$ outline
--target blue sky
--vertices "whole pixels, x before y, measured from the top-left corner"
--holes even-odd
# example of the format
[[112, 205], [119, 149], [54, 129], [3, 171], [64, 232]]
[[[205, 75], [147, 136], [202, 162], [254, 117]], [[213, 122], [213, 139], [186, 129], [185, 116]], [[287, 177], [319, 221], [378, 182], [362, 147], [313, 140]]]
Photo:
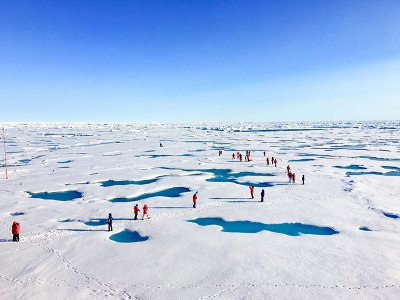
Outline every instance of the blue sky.
[[0, 1], [0, 121], [267, 121], [400, 119], [400, 1], [321, 1], [219, 1], [213, 0], [191, 1], [134, 1], [71, 0], [67, 1]]

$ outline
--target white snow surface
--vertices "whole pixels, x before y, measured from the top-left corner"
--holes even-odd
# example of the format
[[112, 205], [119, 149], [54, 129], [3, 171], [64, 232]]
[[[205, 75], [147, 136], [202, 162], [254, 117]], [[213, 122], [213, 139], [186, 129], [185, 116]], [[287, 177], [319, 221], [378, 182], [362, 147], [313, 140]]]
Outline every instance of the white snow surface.
[[[390, 218], [383, 213], [400, 216], [400, 178], [397, 173], [400, 167], [400, 122], [344, 122], [181, 124], [135, 123], [131, 124], [51, 123], [2, 123], [0, 128], [5, 127], [8, 155], [8, 181], [4, 175], [4, 160], [0, 160], [0, 299], [7, 299], [347, 299], [398, 299], [400, 291], [400, 218]], [[293, 236], [264, 230], [257, 233], [224, 232], [219, 225], [201, 226], [187, 221], [207, 217], [220, 217], [227, 221], [249, 221], [267, 224], [300, 223], [334, 228], [339, 234]], [[156, 196], [134, 202], [109, 202], [112, 198], [138, 196], [174, 187], [188, 187], [191, 191], [174, 198]], [[214, 175], [204, 169], [231, 169], [232, 173], [243, 172], [268, 173], [276, 176], [248, 176], [237, 178], [235, 182], [211, 182]], [[70, 201], [47, 200], [32, 198], [28, 192], [56, 192], [73, 190], [81, 191], [84, 197]], [[110, 236], [126, 229], [136, 231], [150, 239], [140, 242], [120, 243], [109, 240]], [[256, 200], [249, 199], [249, 188], [244, 184], [268, 182], [273, 186], [265, 187], [266, 199], [264, 203], [259, 202], [260, 187], [256, 187]], [[157, 178], [157, 182], [141, 185], [134, 184], [104, 187], [99, 182], [110, 180], [140, 180]], [[106, 226], [90, 226], [83, 223], [92, 219], [105, 219], [111, 211], [114, 218], [114, 232], [108, 232]], [[150, 219], [132, 221], [134, 203], [149, 205]], [[251, 150], [252, 162], [240, 162], [231, 158], [232, 152]], [[11, 224], [15, 220], [21, 223], [20, 243], [11, 242]], [[262, 152], [278, 158], [278, 167], [267, 166]], [[289, 184], [286, 172], [288, 163], [297, 176], [297, 184]], [[192, 209], [192, 194], [198, 190], [198, 208]], [[354, 170], [333, 167], [359, 165], [366, 169]], [[371, 174], [346, 176], [346, 172], [378, 172]], [[301, 186], [301, 177], [305, 173], [306, 184]], [[288, 161], [300, 159], [315, 159], [310, 161]], [[358, 230], [364, 226], [373, 231]], [[391, 171], [394, 176], [381, 175]], [[224, 150], [220, 158], [217, 150]]]

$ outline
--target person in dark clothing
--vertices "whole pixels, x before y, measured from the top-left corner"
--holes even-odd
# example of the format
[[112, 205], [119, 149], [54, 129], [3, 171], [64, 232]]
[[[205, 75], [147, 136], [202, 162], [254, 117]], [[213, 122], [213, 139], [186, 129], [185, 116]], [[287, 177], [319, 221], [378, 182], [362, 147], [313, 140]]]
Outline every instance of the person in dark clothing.
[[108, 222], [108, 231], [113, 231], [112, 222], [113, 220], [112, 215], [113, 214], [109, 213]]
[[306, 176], [302, 175], [302, 183], [304, 186], [305, 182], [305, 177]]
[[265, 192], [264, 189], [262, 189], [261, 194], [261, 202], [265, 202], [264, 201]]

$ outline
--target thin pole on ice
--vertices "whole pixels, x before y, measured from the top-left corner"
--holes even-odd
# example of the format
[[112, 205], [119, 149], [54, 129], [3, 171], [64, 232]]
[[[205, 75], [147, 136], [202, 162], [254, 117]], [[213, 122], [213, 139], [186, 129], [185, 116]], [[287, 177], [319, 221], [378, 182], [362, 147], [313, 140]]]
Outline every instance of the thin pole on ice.
[[4, 161], [5, 171], [5, 175], [6, 179], [8, 179], [7, 166], [7, 160], [6, 149], [5, 134], [5, 130], [3, 127], [3, 135], [4, 151]]

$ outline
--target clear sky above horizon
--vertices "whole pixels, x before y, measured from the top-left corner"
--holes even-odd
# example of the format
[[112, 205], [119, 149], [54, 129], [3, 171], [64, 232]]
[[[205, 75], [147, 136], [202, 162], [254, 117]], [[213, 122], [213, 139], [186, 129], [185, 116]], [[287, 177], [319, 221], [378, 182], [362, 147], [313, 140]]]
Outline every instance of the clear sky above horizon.
[[400, 1], [337, 1], [218, 1], [214, 0], [178, 1], [127, 0], [11, 1], [0, 0], [0, 121], [264, 121], [400, 119]]

